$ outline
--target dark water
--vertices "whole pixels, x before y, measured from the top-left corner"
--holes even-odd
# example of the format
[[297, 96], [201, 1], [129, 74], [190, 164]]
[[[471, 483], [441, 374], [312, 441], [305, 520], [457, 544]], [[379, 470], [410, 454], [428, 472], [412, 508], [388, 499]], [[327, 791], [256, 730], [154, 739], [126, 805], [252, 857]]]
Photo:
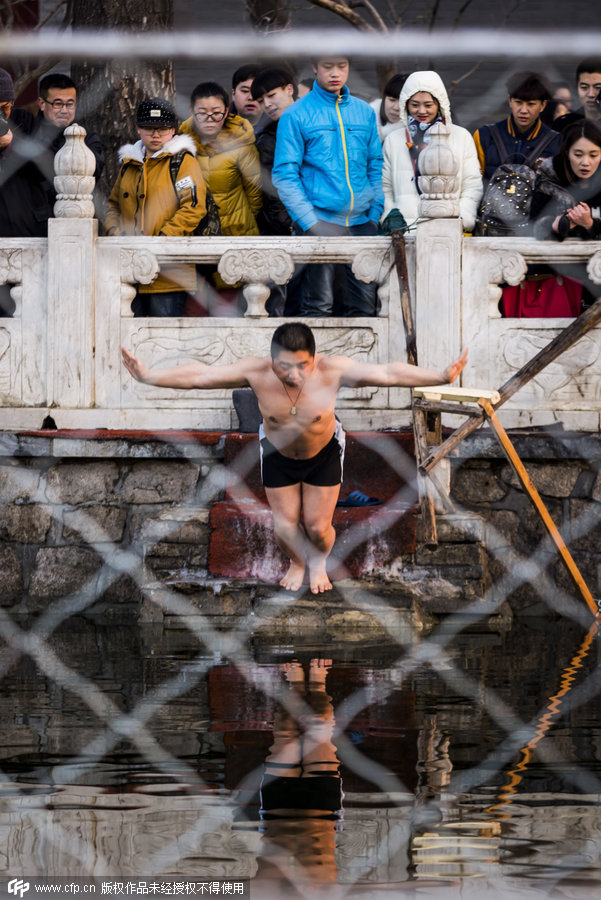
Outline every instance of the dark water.
[[268, 646], [212, 634], [207, 647], [189, 630], [144, 628], [132, 621], [110, 622], [70, 619], [27, 657], [3, 647], [1, 656], [0, 875], [79, 875], [250, 878], [253, 897], [405, 895], [448, 897], [595, 897], [601, 894], [601, 716], [598, 634], [569, 621], [522, 621], [504, 635], [490, 632], [412, 638], [406, 645]]

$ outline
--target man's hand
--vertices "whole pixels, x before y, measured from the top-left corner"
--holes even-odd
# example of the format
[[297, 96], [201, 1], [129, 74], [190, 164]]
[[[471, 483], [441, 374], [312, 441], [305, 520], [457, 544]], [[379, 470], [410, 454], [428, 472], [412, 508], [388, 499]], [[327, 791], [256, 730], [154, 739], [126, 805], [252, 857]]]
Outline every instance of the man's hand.
[[0, 136], [0, 150], [4, 149], [12, 143], [13, 137], [13, 132], [9, 129], [4, 135]]
[[461, 355], [458, 360], [457, 360], [446, 368], [444, 372], [444, 382], [449, 384], [454, 382], [459, 376], [465, 367], [467, 362], [468, 353], [468, 349], [466, 348]]
[[133, 378], [142, 383], [147, 383], [148, 371], [149, 373], [148, 367], [139, 359], [131, 354], [126, 348], [122, 347], [122, 354], [123, 364]]

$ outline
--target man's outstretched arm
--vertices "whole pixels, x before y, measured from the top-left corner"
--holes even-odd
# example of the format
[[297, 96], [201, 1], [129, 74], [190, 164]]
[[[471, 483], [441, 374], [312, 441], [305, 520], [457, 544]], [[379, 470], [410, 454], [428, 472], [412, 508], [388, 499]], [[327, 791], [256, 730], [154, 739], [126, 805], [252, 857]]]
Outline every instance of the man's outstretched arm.
[[122, 356], [125, 367], [134, 379], [143, 383], [158, 386], [179, 389], [210, 389], [246, 387], [249, 383], [245, 373], [252, 367], [253, 360], [249, 358], [242, 359], [230, 365], [210, 366], [203, 363], [196, 363], [162, 369], [150, 369], [138, 358], [132, 355], [126, 348], [122, 348]]
[[373, 386], [384, 387], [417, 387], [447, 383], [451, 383], [457, 379], [467, 363], [467, 348], [456, 361], [452, 363], [443, 371], [438, 371], [424, 368], [401, 362], [393, 362], [386, 364], [373, 364], [357, 362], [349, 358], [345, 358], [347, 365], [343, 366], [341, 377], [341, 385], [353, 387]]

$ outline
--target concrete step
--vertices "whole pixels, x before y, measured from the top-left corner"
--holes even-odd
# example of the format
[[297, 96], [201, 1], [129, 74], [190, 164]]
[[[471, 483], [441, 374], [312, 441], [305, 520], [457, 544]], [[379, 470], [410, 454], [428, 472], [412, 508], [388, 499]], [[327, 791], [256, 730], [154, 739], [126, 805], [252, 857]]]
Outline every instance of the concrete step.
[[[271, 512], [267, 506], [256, 500], [218, 502], [211, 508], [208, 572], [213, 575], [257, 580], [270, 583], [278, 582], [287, 569], [287, 562], [274, 540]], [[414, 552], [416, 535], [416, 509], [411, 506], [392, 502], [382, 507], [336, 509], [333, 522], [338, 537], [328, 570], [332, 578], [356, 577], [381, 571], [392, 564], [397, 558]]]

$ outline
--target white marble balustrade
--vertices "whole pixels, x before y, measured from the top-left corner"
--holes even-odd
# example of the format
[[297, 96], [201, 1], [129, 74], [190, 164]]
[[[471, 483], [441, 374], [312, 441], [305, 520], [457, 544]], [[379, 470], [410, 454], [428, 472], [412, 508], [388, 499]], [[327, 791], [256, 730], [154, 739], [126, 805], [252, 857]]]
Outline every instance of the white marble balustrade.
[[[219, 364], [250, 354], [266, 354], [276, 320], [267, 318], [264, 305], [270, 282], [286, 283], [298, 262], [350, 262], [358, 279], [380, 282], [381, 315], [376, 318], [306, 320], [316, 331], [318, 347], [324, 353], [343, 353], [376, 362], [405, 358], [403, 323], [389, 237], [360, 238], [98, 237], [98, 223], [91, 217], [89, 160], [82, 149], [85, 132], [75, 124], [56, 160], [58, 199], [47, 239], [0, 239], [0, 283], [9, 284], [17, 307], [13, 318], [0, 319], [0, 430], [37, 430], [49, 414], [60, 428], [162, 429], [169, 428], [229, 429], [238, 426], [229, 391], [179, 392], [134, 383], [120, 363], [120, 346], [126, 346], [154, 366], [197, 361]], [[464, 237], [457, 213], [457, 181], [441, 124], [439, 139], [433, 141], [420, 162], [423, 218], [407, 241], [412, 300], [415, 311], [420, 363], [439, 369], [469, 345], [470, 363], [462, 382], [467, 386], [498, 387], [569, 323], [564, 319], [502, 320], [497, 309], [501, 282], [519, 283], [529, 262], [586, 261], [592, 280], [601, 284], [601, 243], [566, 241], [562, 244], [532, 240]], [[595, 329], [521, 391], [502, 410], [506, 426], [562, 423], [569, 428], [588, 431], [599, 430], [601, 367], [600, 331]], [[133, 319], [131, 305], [136, 283], [150, 284], [162, 265], [172, 262], [216, 263], [225, 282], [245, 284], [246, 316], [238, 318]], [[410, 423], [408, 390], [363, 389], [342, 392], [338, 409], [346, 427], [356, 430], [393, 428]]]

